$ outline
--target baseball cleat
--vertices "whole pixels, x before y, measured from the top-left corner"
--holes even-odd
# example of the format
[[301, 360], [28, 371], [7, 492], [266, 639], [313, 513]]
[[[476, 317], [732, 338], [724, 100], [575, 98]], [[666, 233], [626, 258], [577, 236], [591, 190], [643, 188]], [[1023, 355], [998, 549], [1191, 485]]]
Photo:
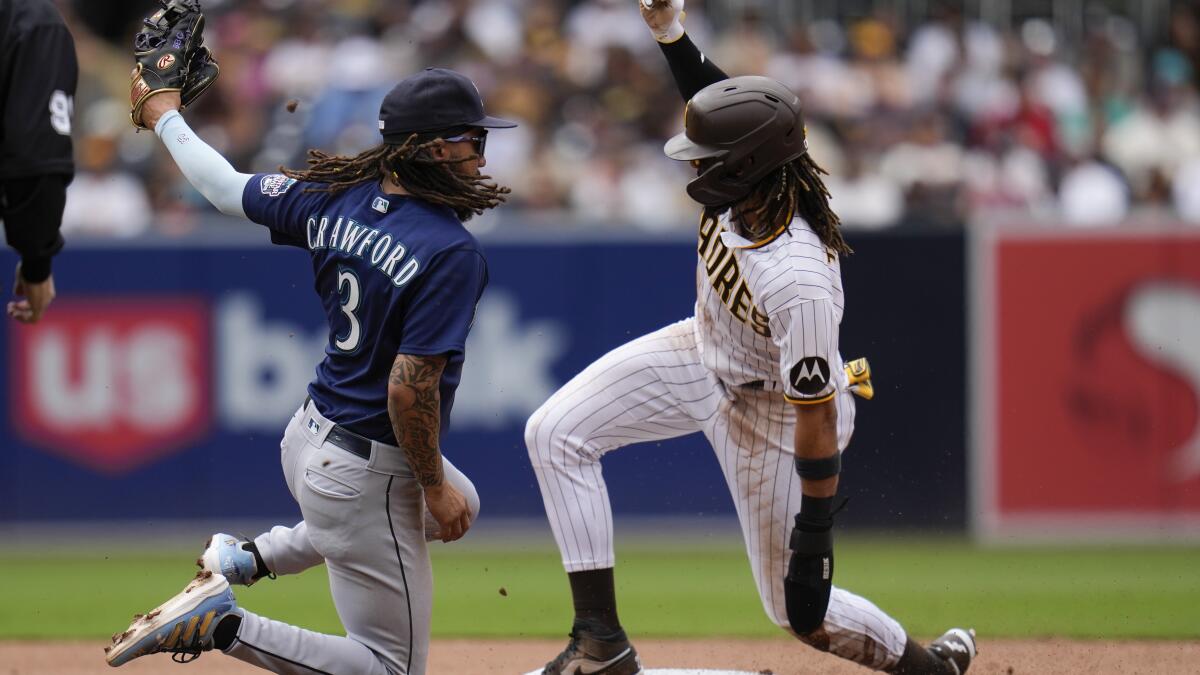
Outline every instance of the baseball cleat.
[[577, 621], [570, 634], [571, 639], [566, 649], [544, 668], [543, 675], [641, 675], [643, 672], [639, 657], [622, 630], [603, 638], [587, 624]]
[[257, 580], [257, 565], [254, 553], [246, 550], [242, 547], [249, 542], [224, 533], [216, 533], [210, 537], [203, 552], [196, 562], [202, 570], [222, 575], [232, 584], [250, 586]]
[[974, 629], [952, 628], [931, 643], [928, 650], [952, 666], [957, 674], [961, 675], [966, 672], [971, 662], [977, 654], [977, 649]]
[[187, 662], [199, 657], [200, 653], [213, 649], [213, 634], [222, 618], [237, 610], [237, 605], [227, 580], [221, 575], [202, 570], [180, 593], [145, 615], [135, 615], [134, 620], [126, 630], [113, 636], [112, 644], [105, 648], [106, 660], [110, 666], [116, 667], [143, 656], [156, 653], [172, 653], [172, 659], [178, 662]]
[[843, 364], [849, 383], [849, 390], [854, 394], [866, 400], [871, 400], [875, 394], [871, 380], [871, 372], [868, 360], [864, 357]]

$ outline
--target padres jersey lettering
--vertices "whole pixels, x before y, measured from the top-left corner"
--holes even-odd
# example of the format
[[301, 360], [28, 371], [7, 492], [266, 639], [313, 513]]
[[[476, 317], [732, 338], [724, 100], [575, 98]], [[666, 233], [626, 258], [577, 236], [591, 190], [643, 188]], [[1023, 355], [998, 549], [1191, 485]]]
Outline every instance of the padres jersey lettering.
[[[784, 393], [795, 402], [825, 400], [845, 383], [837, 348], [837, 331], [844, 303], [838, 256], [831, 254], [802, 219], [796, 219], [788, 230], [768, 242], [751, 242], [729, 231], [727, 214], [701, 225], [698, 252], [696, 323], [705, 364], [723, 381], [734, 385], [758, 381], [768, 390]], [[818, 357], [832, 368], [820, 390], [812, 394], [793, 385], [792, 371], [803, 358]]]
[[724, 243], [719, 235], [725, 231], [719, 220], [702, 219], [700, 227], [698, 252], [701, 260], [701, 264], [710, 281], [712, 287], [733, 316], [744, 323], [748, 324], [757, 334], [770, 338], [770, 328], [767, 318], [754, 303], [752, 294], [747, 284], [741, 275], [736, 257], [731, 249]]

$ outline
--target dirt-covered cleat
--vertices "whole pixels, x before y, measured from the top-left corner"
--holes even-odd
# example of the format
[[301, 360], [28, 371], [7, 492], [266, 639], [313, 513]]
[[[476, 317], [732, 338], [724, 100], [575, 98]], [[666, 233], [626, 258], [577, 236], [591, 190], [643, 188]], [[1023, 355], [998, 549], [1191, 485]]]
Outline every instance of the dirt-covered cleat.
[[258, 570], [254, 553], [242, 547], [250, 542], [225, 533], [216, 533], [210, 537], [202, 554], [197, 560], [197, 565], [203, 570], [222, 575], [232, 584], [250, 586], [258, 579]]
[[600, 632], [599, 627], [577, 621], [570, 632], [570, 641], [565, 650], [544, 668], [542, 675], [639, 675], [643, 672], [640, 660], [623, 630], [607, 634]]
[[928, 650], [952, 666], [958, 675], [964, 674], [977, 654], [976, 638], [974, 629], [952, 628], [931, 643]]
[[124, 632], [114, 635], [112, 644], [105, 649], [108, 665], [116, 667], [145, 655], [164, 652], [173, 654], [173, 661], [186, 662], [198, 658], [201, 652], [213, 649], [213, 633], [222, 618], [237, 610], [237, 604], [225, 576], [202, 570], [180, 593], [145, 615], [135, 615], [134, 621]]

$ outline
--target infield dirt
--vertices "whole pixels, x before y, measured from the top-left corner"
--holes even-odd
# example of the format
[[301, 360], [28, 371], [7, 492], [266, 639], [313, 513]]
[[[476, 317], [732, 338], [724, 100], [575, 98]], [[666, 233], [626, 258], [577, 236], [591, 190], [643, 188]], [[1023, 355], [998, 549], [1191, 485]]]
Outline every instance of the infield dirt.
[[[1200, 672], [1200, 641], [1160, 642], [1133, 642], [1060, 640], [984, 640], [979, 657], [971, 669], [971, 675], [1137, 675], [1190, 675]], [[647, 667], [728, 668], [785, 675], [860, 675], [869, 671], [813, 651], [787, 639], [765, 640], [694, 639], [690, 640], [639, 640], [635, 643]], [[166, 655], [147, 656], [114, 672], [103, 663], [103, 642], [68, 642], [0, 642], [0, 675], [85, 675], [120, 672], [129, 675], [250, 675], [264, 672], [218, 654], [206, 654], [198, 661], [183, 667], [172, 663]], [[566, 643], [559, 640], [498, 641], [467, 639], [434, 641], [428, 675], [512, 675], [527, 672], [553, 657]]]

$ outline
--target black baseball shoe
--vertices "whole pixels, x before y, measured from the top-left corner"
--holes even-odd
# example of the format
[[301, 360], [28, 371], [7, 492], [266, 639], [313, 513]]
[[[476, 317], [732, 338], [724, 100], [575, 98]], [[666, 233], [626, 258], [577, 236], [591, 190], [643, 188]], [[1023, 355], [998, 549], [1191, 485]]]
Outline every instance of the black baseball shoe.
[[931, 643], [928, 649], [932, 653], [946, 662], [959, 675], [964, 674], [977, 654], [977, 650], [974, 629], [952, 628]]
[[641, 675], [643, 670], [638, 656], [623, 630], [605, 634], [602, 627], [586, 622], [576, 621], [570, 634], [570, 641], [565, 650], [543, 668], [542, 675]]

